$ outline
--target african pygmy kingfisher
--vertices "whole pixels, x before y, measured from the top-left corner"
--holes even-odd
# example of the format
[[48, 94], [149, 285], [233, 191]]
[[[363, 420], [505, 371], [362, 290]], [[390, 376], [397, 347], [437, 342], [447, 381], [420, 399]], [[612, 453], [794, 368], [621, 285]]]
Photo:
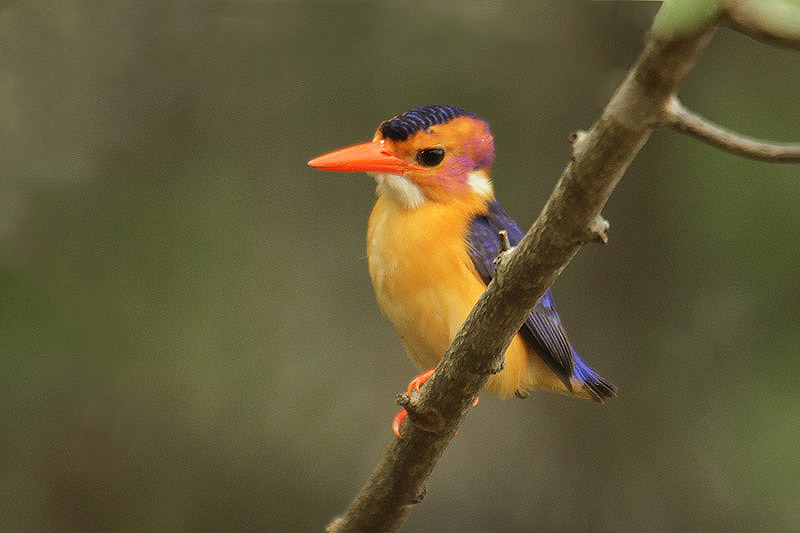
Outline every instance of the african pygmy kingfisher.
[[[369, 271], [380, 308], [391, 321], [411, 359], [419, 368], [434, 369], [494, 274], [494, 260], [502, 249], [498, 232], [505, 229], [512, 247], [522, 239], [523, 233], [495, 199], [489, 173], [494, 159], [494, 142], [487, 123], [475, 115], [457, 107], [438, 105], [411, 110], [381, 123], [372, 141], [346, 148], [312, 159], [308, 164], [316, 169], [345, 172], [366, 172], [376, 180], [378, 198], [368, 221], [367, 252]], [[602, 403], [616, 394], [616, 387], [585, 364], [570, 343], [551, 293], [548, 289], [507, 349], [503, 371], [490, 377], [486, 389], [505, 398], [513, 394], [524, 398], [530, 390], [541, 389]], [[432, 374], [430, 370], [408, 385], [417, 388]], [[395, 433], [400, 436], [399, 426], [406, 413], [402, 410], [393, 423]]]

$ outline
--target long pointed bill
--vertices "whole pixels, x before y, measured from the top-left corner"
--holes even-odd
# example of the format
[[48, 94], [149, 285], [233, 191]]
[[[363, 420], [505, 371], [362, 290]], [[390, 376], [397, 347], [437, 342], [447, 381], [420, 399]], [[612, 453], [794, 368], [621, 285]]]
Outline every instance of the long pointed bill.
[[382, 141], [374, 141], [348, 147], [315, 158], [308, 162], [309, 166], [322, 170], [342, 172], [382, 172], [402, 175], [406, 170], [420, 170], [422, 169], [397, 157], [386, 150]]

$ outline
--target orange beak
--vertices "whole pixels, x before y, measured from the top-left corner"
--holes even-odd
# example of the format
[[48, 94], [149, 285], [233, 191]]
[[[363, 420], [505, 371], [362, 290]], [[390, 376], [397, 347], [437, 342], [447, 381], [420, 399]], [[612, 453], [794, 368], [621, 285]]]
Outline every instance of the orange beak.
[[407, 162], [395, 156], [385, 148], [383, 141], [373, 141], [344, 148], [315, 158], [308, 162], [309, 166], [322, 170], [342, 172], [381, 172], [401, 175], [407, 170], [422, 170], [422, 168]]

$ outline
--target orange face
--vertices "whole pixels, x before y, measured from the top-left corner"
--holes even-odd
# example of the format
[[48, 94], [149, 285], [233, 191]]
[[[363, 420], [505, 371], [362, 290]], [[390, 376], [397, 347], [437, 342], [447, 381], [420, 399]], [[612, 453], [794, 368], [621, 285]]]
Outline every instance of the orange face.
[[434, 198], [449, 194], [459, 194], [468, 190], [467, 181], [470, 172], [477, 170], [489, 171], [494, 159], [494, 142], [487, 123], [479, 119], [468, 116], [460, 116], [444, 124], [437, 124], [413, 134], [405, 140], [396, 140], [382, 137], [380, 127], [372, 141], [383, 143], [384, 148], [395, 157], [409, 164], [409, 168], [404, 171], [402, 175], [420, 187], [428, 197]]
[[[309, 161], [310, 166], [323, 170], [346, 172], [365, 172], [377, 174], [401, 176], [417, 187], [426, 198], [440, 201], [466, 195], [471, 191], [470, 179], [477, 170], [480, 174], [476, 182], [488, 184], [488, 174], [494, 159], [494, 148], [493, 139], [487, 123], [480, 119], [457, 109], [440, 106], [432, 106], [411, 111], [382, 123], [371, 142], [355, 145], [326, 154]], [[436, 114], [435, 118], [440, 121], [443, 115], [435, 113], [452, 113], [456, 110], [462, 113], [444, 122], [438, 122], [425, 114]], [[401, 125], [392, 124], [399, 119]]]

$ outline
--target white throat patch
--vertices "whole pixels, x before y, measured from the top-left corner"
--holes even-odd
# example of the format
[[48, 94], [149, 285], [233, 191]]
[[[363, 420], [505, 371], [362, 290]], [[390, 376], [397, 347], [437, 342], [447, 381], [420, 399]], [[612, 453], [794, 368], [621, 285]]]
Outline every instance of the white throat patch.
[[408, 209], [418, 209], [425, 201], [425, 197], [421, 188], [403, 176], [394, 174], [371, 172], [367, 173], [377, 181], [377, 195], [385, 194], [387, 195]]
[[469, 172], [467, 182], [473, 192], [484, 198], [489, 198], [493, 197], [493, 187], [485, 171], [476, 170], [476, 171]]

